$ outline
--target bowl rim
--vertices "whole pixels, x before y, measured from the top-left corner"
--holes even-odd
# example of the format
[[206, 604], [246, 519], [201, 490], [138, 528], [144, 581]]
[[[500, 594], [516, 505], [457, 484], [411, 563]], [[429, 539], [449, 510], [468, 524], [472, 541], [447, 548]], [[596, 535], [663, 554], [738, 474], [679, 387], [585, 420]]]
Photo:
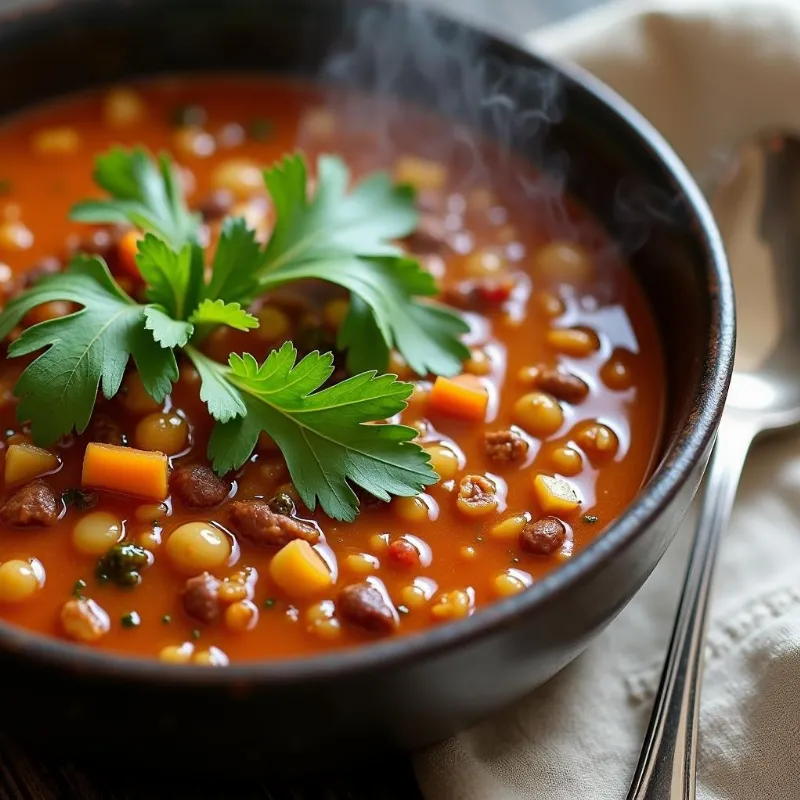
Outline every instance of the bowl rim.
[[[698, 243], [703, 247], [709, 273], [710, 327], [702, 370], [687, 421], [675, 436], [655, 475], [649, 478], [634, 500], [607, 529], [575, 557], [534, 584], [524, 593], [494, 602], [467, 618], [391, 639], [317, 655], [272, 660], [236, 662], [221, 670], [199, 670], [191, 665], [166, 664], [152, 657], [130, 656], [108, 651], [94, 650], [0, 620], [0, 653], [19, 655], [48, 667], [55, 667], [97, 679], [117, 679], [191, 687], [220, 686], [240, 689], [249, 685], [312, 684], [345, 674], [352, 678], [446, 653], [490, 634], [492, 630], [546, 609], [575, 584], [602, 571], [608, 562], [634, 542], [642, 530], [654, 522], [664, 508], [676, 495], [714, 439], [732, 374], [735, 339], [735, 313], [733, 288], [722, 241], [709, 207], [690, 173], [662, 135], [620, 95], [579, 66], [542, 54], [518, 39], [483, 23], [478, 27], [467, 17], [445, 15], [428, 7], [427, 14], [461, 26], [524, 59], [531, 58], [604, 106], [605, 110], [630, 129], [667, 173], [684, 198], [696, 224]], [[45, 14], [54, 7], [50, 2], [38, 2], [26, 7], [13, 7], [0, 14], [0, 25], [32, 15]], [[87, 0], [62, 0], [58, 5], [81, 5]]]

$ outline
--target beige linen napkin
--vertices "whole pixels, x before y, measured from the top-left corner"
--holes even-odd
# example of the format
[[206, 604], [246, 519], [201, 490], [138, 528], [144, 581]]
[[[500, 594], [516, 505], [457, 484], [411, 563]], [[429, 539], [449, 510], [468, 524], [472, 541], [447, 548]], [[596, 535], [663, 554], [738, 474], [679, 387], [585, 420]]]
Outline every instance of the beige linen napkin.
[[[800, 800], [800, 435], [789, 434], [756, 446], [748, 462], [718, 566], [702, 701], [698, 796], [706, 800]], [[618, 800], [625, 797], [648, 718], [683, 577], [692, 525], [689, 519], [647, 584], [611, 626], [570, 666], [515, 707], [417, 757], [416, 770], [426, 800]], [[530, 44], [554, 56], [578, 62], [619, 91], [663, 132], [697, 176], [702, 177], [713, 169], [725, 144], [743, 139], [768, 124], [792, 124], [800, 131], [800, 0], [665, 0], [618, 3], [529, 36]], [[757, 314], [751, 293], [741, 292], [740, 304], [751, 303], [744, 311]]]

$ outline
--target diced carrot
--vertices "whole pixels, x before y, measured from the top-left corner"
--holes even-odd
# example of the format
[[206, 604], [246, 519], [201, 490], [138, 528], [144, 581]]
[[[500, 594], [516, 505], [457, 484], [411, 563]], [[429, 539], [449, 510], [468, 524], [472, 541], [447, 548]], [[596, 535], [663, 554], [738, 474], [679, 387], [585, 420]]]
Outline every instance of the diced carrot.
[[488, 393], [479, 380], [471, 374], [463, 374], [453, 378], [437, 377], [429, 396], [428, 405], [429, 409], [458, 418], [471, 421], [480, 421], [484, 419], [488, 402]]
[[82, 472], [82, 484], [83, 488], [104, 489], [159, 502], [165, 500], [168, 494], [168, 460], [165, 454], [154, 451], [145, 451], [127, 447], [92, 442], [87, 445], [84, 457]]
[[141, 275], [136, 261], [136, 257], [138, 253], [138, 243], [143, 238], [143, 234], [137, 230], [129, 230], [122, 235], [117, 246], [118, 252], [120, 271], [129, 276], [141, 281]]

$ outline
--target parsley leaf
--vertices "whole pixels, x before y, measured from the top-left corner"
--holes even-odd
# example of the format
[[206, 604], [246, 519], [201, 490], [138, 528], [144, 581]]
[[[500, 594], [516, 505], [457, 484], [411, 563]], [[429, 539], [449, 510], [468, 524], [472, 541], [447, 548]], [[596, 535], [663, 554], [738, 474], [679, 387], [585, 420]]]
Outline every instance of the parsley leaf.
[[156, 163], [144, 149], [137, 148], [130, 151], [117, 147], [96, 159], [95, 181], [111, 195], [111, 199], [87, 201], [74, 206], [70, 214], [73, 220], [90, 223], [128, 223], [147, 232], [155, 233], [177, 251], [185, 244], [196, 240], [199, 224], [199, 215], [189, 212], [184, 201], [176, 170], [167, 156], [161, 155]]
[[138, 244], [136, 263], [143, 278], [147, 285], [146, 292], [147, 299], [151, 302], [159, 305], [174, 319], [186, 319], [199, 302], [203, 289], [204, 258], [202, 249], [197, 245], [187, 244], [176, 250], [160, 239], [149, 233]]
[[210, 281], [203, 296], [212, 299], [220, 299], [226, 302], [246, 302], [253, 298], [257, 292], [257, 282], [253, 273], [261, 261], [261, 249], [254, 232], [248, 228], [244, 219], [228, 217], [224, 221], [212, 264], [212, 272]]
[[[457, 337], [469, 328], [459, 314], [432, 302], [422, 302], [415, 298], [436, 295], [435, 280], [413, 259], [403, 257], [390, 240], [410, 233], [418, 220], [410, 189], [394, 186], [386, 175], [373, 175], [348, 194], [349, 173], [342, 159], [327, 156], [318, 159], [318, 188], [312, 200], [307, 199], [307, 174], [304, 159], [297, 155], [285, 158], [265, 173], [265, 180], [276, 209], [277, 220], [256, 275], [258, 288], [262, 292], [303, 278], [316, 278], [340, 284], [362, 300], [370, 310], [375, 324], [367, 322], [365, 311], [359, 307], [340, 335], [340, 344], [347, 348], [350, 366], [386, 368], [389, 347], [396, 347], [415, 373], [449, 375], [458, 372], [469, 351]], [[359, 335], [365, 328], [379, 333], [387, 346], [381, 349]]]
[[410, 496], [438, 479], [429, 464], [429, 457], [414, 441], [415, 429], [395, 424], [364, 424], [391, 417], [403, 409], [412, 389], [410, 384], [398, 382], [394, 376], [363, 373], [319, 391], [333, 371], [333, 355], [314, 352], [296, 363], [296, 349], [288, 342], [277, 351], [273, 351], [260, 366], [250, 354], [232, 355], [225, 379], [236, 388], [246, 407], [246, 415], [215, 426], [209, 444], [209, 454], [219, 475], [242, 465], [252, 452], [261, 431], [266, 431], [280, 447], [293, 480], [304, 503], [313, 510], [318, 500], [326, 514], [336, 519], [352, 521], [358, 512], [358, 501], [353, 484], [386, 501], [391, 495]]
[[244, 402], [236, 388], [226, 380], [227, 368], [223, 365], [211, 359], [195, 348], [190, 346], [184, 350], [195, 366], [201, 378], [200, 398], [206, 405], [210, 413], [215, 420], [224, 423], [238, 417], [242, 417], [248, 412]]
[[258, 319], [241, 307], [239, 303], [225, 303], [222, 299], [215, 300], [205, 299], [197, 307], [189, 318], [190, 322], [196, 325], [217, 325], [222, 324], [243, 331], [259, 327]]
[[145, 307], [136, 303], [121, 290], [100, 258], [79, 256], [71, 263], [67, 272], [46, 277], [26, 292], [12, 300], [0, 316], [0, 338], [5, 337], [27, 312], [38, 305], [55, 300], [67, 300], [83, 306], [79, 311], [29, 327], [9, 348], [9, 356], [14, 357], [45, 350], [23, 371], [14, 391], [21, 399], [17, 413], [20, 420], [32, 420], [31, 434], [37, 442], [48, 445], [75, 429], [81, 433], [89, 423], [99, 387], [109, 399], [118, 392], [128, 360], [132, 356], [148, 393], [161, 402], [179, 375], [172, 349], [162, 349], [145, 328]]

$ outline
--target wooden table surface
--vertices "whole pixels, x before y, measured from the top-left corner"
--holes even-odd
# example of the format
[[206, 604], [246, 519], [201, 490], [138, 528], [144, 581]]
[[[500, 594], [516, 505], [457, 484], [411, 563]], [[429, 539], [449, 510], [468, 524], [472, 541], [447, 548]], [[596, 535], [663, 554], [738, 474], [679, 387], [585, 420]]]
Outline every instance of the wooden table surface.
[[[372, 768], [366, 767], [351, 775], [328, 775], [302, 782], [279, 783], [266, 777], [262, 780], [238, 784], [228, 781], [218, 784], [131, 774], [112, 774], [67, 762], [57, 756], [0, 737], [0, 800], [161, 800], [187, 798], [207, 798], [211, 800], [376, 800], [421, 800], [409, 758], [402, 756]], [[477, 24], [486, 19], [495, 27], [499, 24], [513, 34], [562, 18], [603, 1], [599, 0], [426, 0], [432, 5], [438, 5], [449, 12], [465, 16]], [[0, 0], [0, 6], [22, 6], [31, 0]]]

